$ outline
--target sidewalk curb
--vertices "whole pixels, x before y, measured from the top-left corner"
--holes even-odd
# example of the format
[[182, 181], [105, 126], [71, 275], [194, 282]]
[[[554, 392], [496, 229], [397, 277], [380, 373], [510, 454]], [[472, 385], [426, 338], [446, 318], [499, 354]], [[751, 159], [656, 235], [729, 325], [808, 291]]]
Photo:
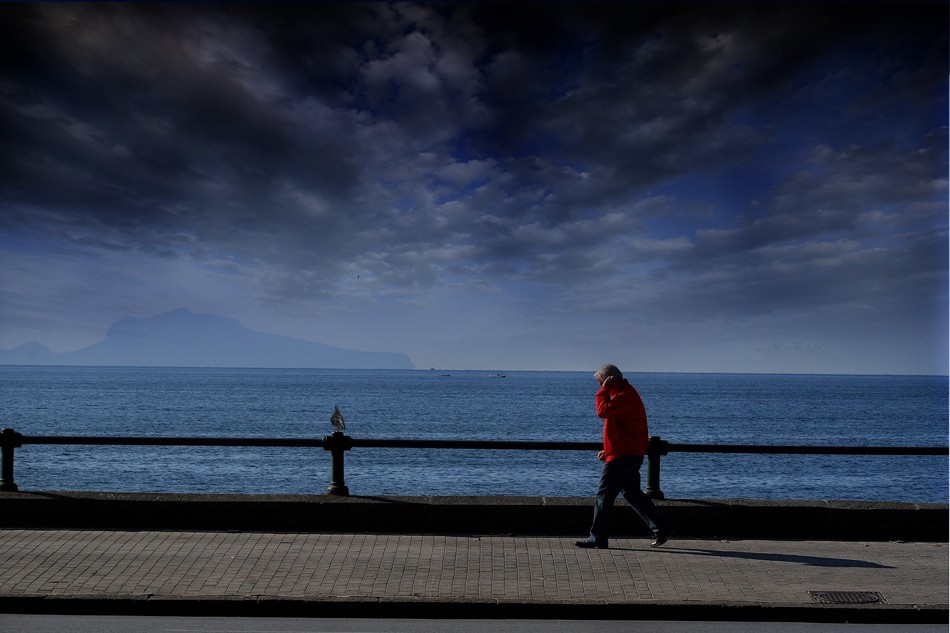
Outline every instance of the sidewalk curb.
[[948, 608], [935, 606], [851, 605], [806, 605], [725, 603], [711, 604], [653, 602], [615, 603], [514, 602], [418, 599], [414, 600], [379, 598], [319, 598], [235, 596], [230, 597], [122, 595], [108, 596], [0, 596], [0, 613], [24, 613], [54, 615], [97, 615], [343, 618], [505, 619], [529, 619], [681, 621], [797, 622], [869, 624], [940, 624], [948, 622]]

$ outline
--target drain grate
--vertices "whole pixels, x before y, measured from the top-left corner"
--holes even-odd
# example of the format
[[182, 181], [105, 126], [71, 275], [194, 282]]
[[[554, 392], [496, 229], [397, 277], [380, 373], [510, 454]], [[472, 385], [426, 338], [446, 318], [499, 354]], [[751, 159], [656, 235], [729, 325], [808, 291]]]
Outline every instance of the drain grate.
[[816, 602], [822, 604], [861, 604], [884, 603], [886, 602], [884, 598], [880, 593], [876, 592], [836, 591], [810, 591], [809, 593]]

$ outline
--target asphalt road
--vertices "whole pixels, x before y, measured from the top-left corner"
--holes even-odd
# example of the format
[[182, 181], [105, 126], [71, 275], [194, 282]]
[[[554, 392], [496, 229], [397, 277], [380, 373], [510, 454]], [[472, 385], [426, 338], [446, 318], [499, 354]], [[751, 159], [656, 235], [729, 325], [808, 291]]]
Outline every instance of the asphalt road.
[[890, 625], [766, 622], [701, 622], [582, 620], [473, 620], [375, 619], [232, 618], [43, 615], [0, 614], [0, 630], [4, 633], [404, 633], [494, 633], [517, 632], [546, 633], [702, 633], [946, 633], [947, 624], [919, 625], [896, 624]]

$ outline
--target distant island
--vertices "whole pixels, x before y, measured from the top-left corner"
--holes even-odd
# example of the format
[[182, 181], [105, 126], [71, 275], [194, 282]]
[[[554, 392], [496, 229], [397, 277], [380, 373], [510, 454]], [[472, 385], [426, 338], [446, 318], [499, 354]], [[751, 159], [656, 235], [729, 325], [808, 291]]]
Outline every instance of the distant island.
[[336, 347], [248, 329], [233, 319], [207, 314], [196, 314], [183, 307], [151, 318], [124, 317], [112, 325], [103, 341], [75, 351], [58, 353], [37, 342], [30, 342], [12, 349], [0, 350], [0, 364], [11, 365], [167, 366], [181, 367], [335, 368], [346, 369], [415, 369], [409, 357], [404, 353], [362, 351]]

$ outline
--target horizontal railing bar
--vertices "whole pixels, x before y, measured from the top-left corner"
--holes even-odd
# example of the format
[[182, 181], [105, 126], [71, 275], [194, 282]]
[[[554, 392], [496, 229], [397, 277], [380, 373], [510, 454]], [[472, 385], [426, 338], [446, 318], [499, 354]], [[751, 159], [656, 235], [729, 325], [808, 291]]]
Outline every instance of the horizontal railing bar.
[[142, 446], [220, 446], [243, 447], [323, 447], [323, 438], [236, 438], [214, 437], [138, 437], [134, 436], [120, 437], [94, 436], [22, 436], [22, 444], [59, 445], [118, 445], [127, 446], [131, 445]]
[[[326, 494], [350, 495], [344, 477], [344, 453], [355, 447], [490, 450], [535, 450], [546, 451], [577, 450], [598, 451], [604, 446], [598, 442], [496, 440], [351, 438], [338, 431], [320, 438], [206, 437], [94, 436], [25, 436], [10, 428], [0, 431], [0, 491], [19, 491], [14, 479], [14, 450], [27, 444], [44, 445], [198, 446], [321, 448], [331, 453], [332, 480]], [[660, 487], [660, 464], [662, 456], [675, 452], [689, 453], [799, 454], [806, 455], [926, 455], [937, 456], [950, 455], [950, 448], [943, 446], [843, 446], [712, 444], [678, 444], [651, 437], [647, 448], [648, 464], [646, 495], [661, 500], [666, 497]]]
[[598, 450], [603, 447], [601, 443], [583, 442], [549, 441], [504, 441], [482, 440], [432, 440], [390, 439], [363, 439], [353, 438], [353, 447], [392, 448], [408, 448], [502, 450]]
[[669, 452], [712, 453], [779, 454], [852, 455], [950, 455], [950, 447], [903, 446], [824, 446], [802, 445], [747, 445], [725, 444], [714, 445], [704, 444], [686, 444], [670, 443], [668, 447]]
[[[849, 454], [890, 455], [941, 455], [950, 454], [950, 447], [888, 447], [884, 446], [868, 447], [790, 445], [683, 444], [669, 443], [666, 448], [671, 452], [707, 452], [785, 454]], [[602, 443], [586, 442], [497, 441], [439, 440], [360, 439], [353, 438], [353, 446], [387, 448], [420, 448], [530, 450], [601, 450]]]
[[[311, 448], [324, 446], [323, 438], [267, 438], [92, 436], [23, 436], [21, 444], [56, 445], [127, 445], [150, 446], [220, 446], [243, 447], [292, 447]], [[697, 444], [668, 443], [664, 448], [669, 452], [700, 453], [872, 455], [949, 455], [950, 448], [931, 446], [826, 446], [799, 445]], [[600, 450], [603, 444], [591, 442], [543, 441], [444, 440], [352, 438], [352, 446], [374, 448], [464, 449], [473, 450]]]

